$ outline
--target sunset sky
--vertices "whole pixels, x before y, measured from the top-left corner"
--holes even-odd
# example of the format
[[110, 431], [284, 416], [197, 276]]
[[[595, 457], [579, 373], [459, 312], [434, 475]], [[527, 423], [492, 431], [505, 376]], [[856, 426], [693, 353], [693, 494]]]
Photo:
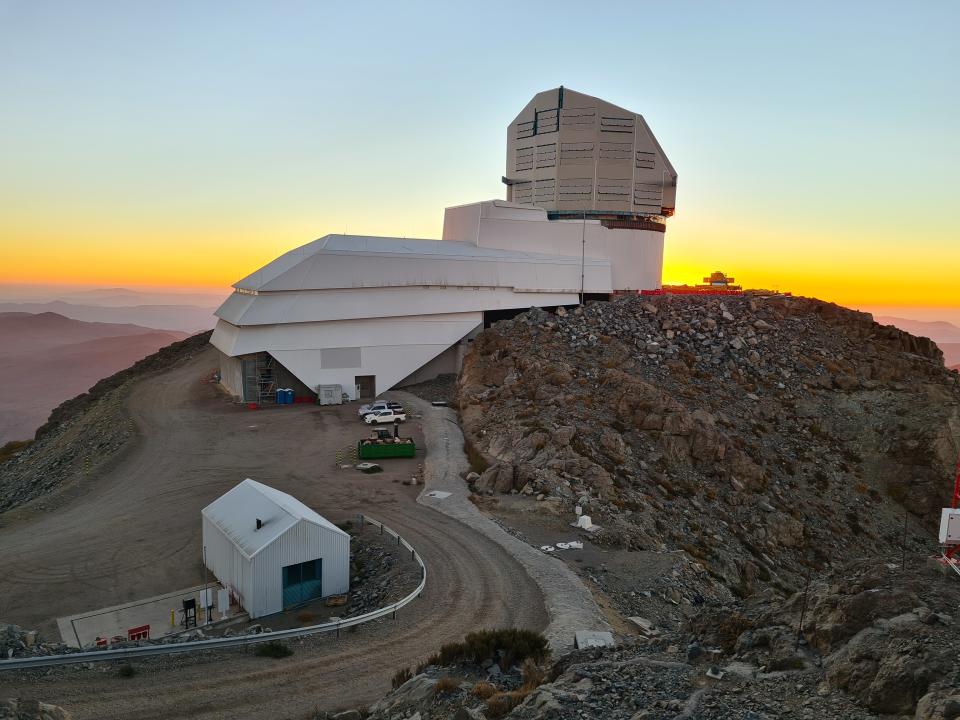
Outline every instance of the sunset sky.
[[503, 196], [506, 126], [534, 93], [562, 84], [644, 114], [679, 174], [677, 212], [667, 229], [665, 282], [695, 282], [721, 268], [748, 286], [787, 290], [847, 304], [960, 307], [960, 99], [955, 77], [960, 64], [960, 2], [730, 3], [680, 2], [535, 3], [79, 2], [0, 0], [0, 282], [225, 287], [288, 249], [333, 232], [439, 238], [444, 206]]

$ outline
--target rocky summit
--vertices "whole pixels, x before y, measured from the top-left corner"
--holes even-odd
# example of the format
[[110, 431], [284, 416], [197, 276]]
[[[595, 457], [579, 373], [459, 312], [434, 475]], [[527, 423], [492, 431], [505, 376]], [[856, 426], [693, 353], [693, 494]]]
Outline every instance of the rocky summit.
[[[798, 589], [809, 567], [823, 573], [860, 556], [885, 561], [934, 551], [939, 509], [949, 499], [952, 470], [960, 449], [960, 383], [933, 342], [873, 322], [869, 315], [806, 298], [745, 296], [717, 298], [688, 296], [628, 297], [550, 313], [536, 308], [482, 332], [466, 358], [458, 389], [460, 413], [477, 472], [470, 476], [476, 494], [518, 493], [537, 498], [541, 512], [572, 516], [578, 504], [599, 528], [592, 540], [609, 547], [654, 551], [683, 550], [699, 571], [700, 584], [687, 584], [687, 597], [746, 597], [766, 587], [784, 598]], [[904, 542], [904, 508], [910, 513]]]

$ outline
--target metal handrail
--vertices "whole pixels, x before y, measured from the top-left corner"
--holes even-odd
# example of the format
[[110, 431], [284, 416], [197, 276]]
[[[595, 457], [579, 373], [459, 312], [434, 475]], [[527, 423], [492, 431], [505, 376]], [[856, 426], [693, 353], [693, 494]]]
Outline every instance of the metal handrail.
[[426, 567], [418, 552], [395, 531], [374, 519], [360, 515], [361, 528], [366, 523], [380, 528], [381, 532], [396, 538], [398, 543], [411, 552], [412, 558], [421, 566], [421, 580], [415, 590], [395, 603], [355, 617], [298, 628], [265, 632], [253, 635], [219, 638], [168, 644], [97, 650], [73, 653], [0, 660], [0, 672], [4, 671], [112, 660], [118, 660], [174, 654], [194, 651], [224, 649], [257, 644], [274, 640], [302, 637], [327, 632], [338, 632], [342, 629], [362, 624], [391, 614], [395, 617], [396, 612], [420, 596], [426, 585]]

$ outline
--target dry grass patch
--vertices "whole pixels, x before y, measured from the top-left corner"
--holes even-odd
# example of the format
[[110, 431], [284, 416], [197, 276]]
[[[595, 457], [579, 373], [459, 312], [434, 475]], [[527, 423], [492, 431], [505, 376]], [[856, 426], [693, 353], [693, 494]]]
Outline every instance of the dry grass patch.
[[486, 700], [498, 692], [496, 686], [489, 682], [485, 681], [479, 681], [470, 689], [470, 694], [475, 697], [482, 700]]
[[444, 676], [438, 679], [434, 687], [434, 691], [436, 695], [445, 694], [450, 694], [457, 691], [460, 688], [461, 680], [450, 676]]

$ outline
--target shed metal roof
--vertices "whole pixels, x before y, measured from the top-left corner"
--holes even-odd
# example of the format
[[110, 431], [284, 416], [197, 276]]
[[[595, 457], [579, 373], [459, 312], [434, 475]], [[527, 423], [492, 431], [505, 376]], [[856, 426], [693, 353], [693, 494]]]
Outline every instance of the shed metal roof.
[[[248, 478], [203, 509], [201, 513], [217, 526], [240, 550], [246, 557], [251, 558], [303, 519], [340, 535], [350, 536], [300, 501], [288, 494]], [[256, 526], [256, 519], [262, 520], [262, 527], [258, 530]]]

